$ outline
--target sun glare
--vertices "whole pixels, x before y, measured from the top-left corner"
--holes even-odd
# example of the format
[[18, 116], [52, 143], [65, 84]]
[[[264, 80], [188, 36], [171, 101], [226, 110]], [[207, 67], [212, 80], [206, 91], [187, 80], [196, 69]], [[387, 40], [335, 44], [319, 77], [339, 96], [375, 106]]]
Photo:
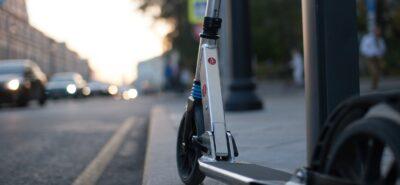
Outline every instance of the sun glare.
[[160, 21], [155, 21], [149, 13], [144, 14], [137, 9], [137, 4], [130, 0], [106, 1], [108, 0], [27, 0], [28, 10], [31, 24], [51, 37], [59, 41], [66, 42], [69, 47], [77, 52], [83, 57], [88, 58], [95, 74], [95, 78], [101, 80], [120, 84], [124, 82], [130, 82], [136, 78], [136, 66], [140, 61], [163, 54], [163, 37], [168, 33], [171, 28], [166, 22]]

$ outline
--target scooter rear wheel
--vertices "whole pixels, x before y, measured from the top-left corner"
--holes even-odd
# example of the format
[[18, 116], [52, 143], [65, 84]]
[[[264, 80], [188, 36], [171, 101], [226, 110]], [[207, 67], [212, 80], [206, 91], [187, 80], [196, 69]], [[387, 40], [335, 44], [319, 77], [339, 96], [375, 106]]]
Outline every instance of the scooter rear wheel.
[[393, 185], [400, 184], [400, 125], [387, 119], [377, 118], [369, 118], [358, 121], [344, 130], [340, 135], [334, 145], [331, 153], [327, 161], [327, 165], [325, 169], [325, 173], [348, 180], [356, 184], [377, 185]]
[[[197, 135], [198, 129], [195, 124], [194, 119], [187, 123], [193, 123], [188, 127], [187, 133], [184, 133], [186, 115], [187, 111], [183, 116], [182, 120], [181, 120], [178, 132], [177, 145], [176, 149], [177, 151], [177, 164], [179, 175], [183, 183], [187, 185], [197, 185], [202, 183], [205, 177], [205, 175], [200, 171], [199, 167], [198, 160], [201, 156], [201, 151], [195, 147], [192, 143], [192, 136]], [[194, 116], [190, 116], [188, 117], [194, 118]]]

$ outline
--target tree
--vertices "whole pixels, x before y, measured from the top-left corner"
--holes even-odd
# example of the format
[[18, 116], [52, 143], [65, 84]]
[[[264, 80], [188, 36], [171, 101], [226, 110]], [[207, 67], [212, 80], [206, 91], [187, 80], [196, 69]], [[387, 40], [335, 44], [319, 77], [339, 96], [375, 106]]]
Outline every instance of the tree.
[[192, 26], [188, 20], [187, 0], [133, 0], [140, 3], [140, 10], [146, 11], [152, 8], [160, 9], [160, 13], [154, 16], [158, 19], [166, 20], [172, 23], [175, 27], [171, 33], [166, 36], [166, 41], [173, 47], [171, 48], [179, 51], [180, 55], [180, 65], [191, 67], [192, 69], [194, 68], [197, 54], [197, 49], [198, 47], [192, 33]]
[[[296, 48], [301, 49], [302, 44], [301, 9], [301, 0], [251, 0], [250, 3], [252, 39], [253, 54], [256, 55], [260, 62], [270, 59], [278, 63], [286, 62], [289, 58], [291, 49]], [[181, 64], [194, 68], [198, 44], [193, 38], [192, 27], [188, 21], [187, 11], [187, 0], [134, 0], [141, 3], [140, 9], [145, 11], [151, 8], [156, 7], [160, 9], [160, 13], [155, 16], [159, 19], [169, 20], [174, 23], [175, 28], [167, 37], [167, 41], [172, 44], [172, 48], [178, 50], [181, 55]]]
[[251, 0], [251, 20], [252, 38], [254, 53], [257, 57], [259, 61], [264, 61], [271, 58], [274, 61], [281, 62], [285, 60], [289, 57], [290, 51], [294, 48], [301, 49], [302, 41], [301, 11], [301, 0]]

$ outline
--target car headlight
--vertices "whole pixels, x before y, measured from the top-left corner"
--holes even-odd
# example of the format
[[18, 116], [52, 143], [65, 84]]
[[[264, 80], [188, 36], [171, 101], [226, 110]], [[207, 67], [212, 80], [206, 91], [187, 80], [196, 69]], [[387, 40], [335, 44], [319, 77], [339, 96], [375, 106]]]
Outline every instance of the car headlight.
[[71, 94], [75, 94], [77, 90], [77, 89], [76, 85], [72, 84], [69, 84], [66, 89], [67, 91], [67, 93]]
[[124, 100], [128, 100], [135, 99], [138, 95], [138, 93], [136, 89], [130, 89], [128, 90], [123, 92], [122, 96]]
[[12, 79], [14, 80], [10, 80], [7, 84], [8, 85], [6, 85], [9, 90], [13, 90], [14, 91], [19, 89], [20, 85], [20, 81], [17, 79]]
[[88, 87], [84, 87], [82, 92], [85, 96], [89, 96], [91, 93], [91, 89]]
[[108, 88], [108, 93], [112, 95], [116, 95], [118, 92], [118, 87], [114, 85], [110, 85]]

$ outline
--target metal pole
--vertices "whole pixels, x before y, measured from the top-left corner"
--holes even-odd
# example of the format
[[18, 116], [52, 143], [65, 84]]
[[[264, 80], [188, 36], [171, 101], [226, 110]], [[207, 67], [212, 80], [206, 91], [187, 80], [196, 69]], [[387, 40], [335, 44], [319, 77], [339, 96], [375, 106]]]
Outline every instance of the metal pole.
[[253, 80], [253, 72], [251, 60], [251, 55], [250, 28], [250, 24], [249, 1], [245, 0], [231, 0], [232, 23], [232, 43], [233, 45], [232, 50], [233, 56], [232, 75], [232, 81], [230, 86], [230, 90], [225, 106], [228, 111], [257, 110], [262, 109], [262, 103], [260, 99], [256, 96], [255, 92], [256, 86]]
[[359, 94], [358, 52], [358, 46], [356, 20], [356, 0], [302, 0], [304, 45], [306, 79], [307, 127], [308, 158], [309, 162], [320, 131], [326, 119], [331, 112], [340, 102], [349, 97]]

